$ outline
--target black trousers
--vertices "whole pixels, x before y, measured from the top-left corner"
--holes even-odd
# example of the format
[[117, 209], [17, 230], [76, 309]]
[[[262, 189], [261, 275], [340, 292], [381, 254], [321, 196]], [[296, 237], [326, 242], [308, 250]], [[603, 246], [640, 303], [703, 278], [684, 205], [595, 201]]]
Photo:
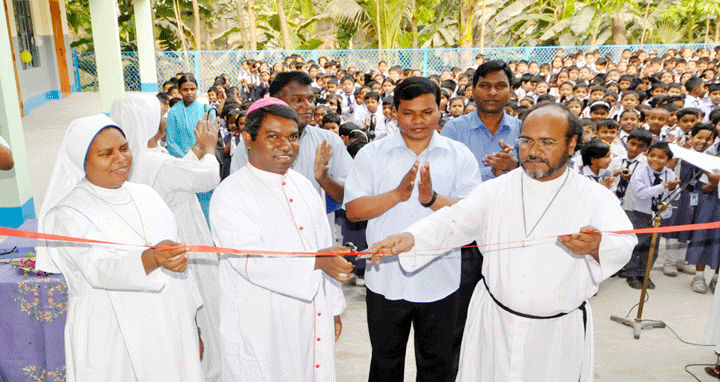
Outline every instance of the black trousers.
[[[647, 265], [648, 255], [651, 245], [652, 234], [637, 234], [638, 243], [634, 248], [631, 258], [624, 268], [629, 276], [635, 276], [640, 277], [645, 275]], [[627, 211], [628, 216], [635, 229], [648, 228], [652, 226], [652, 215], [636, 211]], [[659, 241], [660, 236], [658, 236], [658, 240], [655, 244], [653, 262], [653, 266], [658, 256]]]
[[372, 356], [369, 377], [369, 382], [402, 382], [404, 378], [405, 355], [411, 324], [414, 329], [415, 353], [417, 368], [417, 382], [450, 382], [455, 379], [452, 371], [453, 357], [453, 333], [456, 323], [458, 307], [458, 290], [439, 301], [427, 303], [416, 303], [403, 300], [390, 300], [368, 289], [366, 298], [368, 327], [372, 350]]

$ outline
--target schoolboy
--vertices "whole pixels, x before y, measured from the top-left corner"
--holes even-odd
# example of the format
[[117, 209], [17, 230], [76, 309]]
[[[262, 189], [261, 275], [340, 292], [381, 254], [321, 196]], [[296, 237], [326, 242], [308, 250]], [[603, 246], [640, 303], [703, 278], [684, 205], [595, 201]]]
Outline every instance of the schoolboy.
[[574, 96], [584, 101], [587, 99], [588, 95], [588, 87], [587, 83], [583, 82], [578, 82], [573, 88], [573, 90]]
[[655, 136], [657, 140], [664, 140], [666, 134], [667, 124], [670, 117], [670, 113], [667, 109], [661, 108], [656, 108], [651, 109], [647, 114], [646, 119], [646, 128]]
[[354, 95], [355, 90], [356, 90], [354, 78], [350, 75], [346, 75], [341, 82], [341, 90], [337, 93], [341, 100], [341, 104], [342, 114], [347, 120], [351, 117], [354, 112], [354, 109], [357, 105]]
[[673, 138], [673, 143], [683, 146], [688, 139], [695, 125], [702, 120], [702, 110], [695, 108], [683, 108], [676, 113], [677, 122], [674, 128], [668, 131], [668, 136]]
[[626, 150], [622, 142], [618, 138], [620, 128], [618, 123], [614, 120], [610, 119], [605, 119], [597, 122], [597, 134], [598, 138], [608, 145], [610, 146], [611, 156], [613, 158], [624, 155]]
[[704, 102], [703, 98], [704, 98], [706, 92], [705, 88], [705, 82], [702, 78], [696, 77], [692, 77], [685, 82], [685, 86], [687, 93], [684, 107], [701, 108]]
[[618, 134], [618, 138], [623, 144], [623, 146], [627, 148], [627, 140], [630, 133], [635, 129], [640, 126], [640, 112], [634, 109], [627, 109], [622, 111], [619, 115], [619, 122], [620, 130]]
[[611, 160], [610, 146], [597, 138], [594, 138], [582, 146], [581, 153], [583, 164], [580, 174], [585, 176], [593, 180], [614, 191], [614, 183], [615, 179], [611, 173], [607, 170], [610, 164]]
[[342, 122], [342, 118], [338, 114], [330, 112], [326, 114], [322, 117], [322, 122], [321, 127], [326, 130], [329, 130], [339, 135], [339, 128]]
[[613, 159], [608, 169], [616, 178], [616, 194], [619, 199], [624, 210], [632, 212], [635, 199], [635, 191], [629, 188], [629, 184], [632, 174], [637, 170], [643, 168], [647, 165], [647, 159], [645, 152], [652, 142], [653, 136], [648, 130], [641, 128], [636, 128], [628, 134], [627, 143], [627, 150], [624, 156], [620, 156]]
[[710, 114], [715, 110], [720, 110], [720, 83], [716, 82], [708, 85], [708, 96], [706, 101], [703, 105], [702, 109], [705, 115], [703, 119], [704, 123], [710, 122]]
[[450, 118], [456, 118], [464, 114], [465, 101], [464, 98], [460, 97], [455, 97], [450, 100], [449, 105], [449, 110]]
[[620, 100], [620, 106], [615, 114], [610, 117], [614, 119], [619, 120], [620, 114], [625, 110], [629, 110], [634, 109], [640, 104], [638, 93], [633, 90], [626, 90], [621, 93]]
[[325, 96], [330, 95], [336, 95], [337, 92], [339, 88], [339, 82], [337, 78], [333, 76], [328, 78], [327, 79], [325, 83], [325, 90], [324, 94]]
[[360, 126], [364, 126], [367, 131], [371, 141], [385, 137], [387, 134], [385, 123], [385, 118], [380, 107], [380, 94], [374, 91], [367, 93], [364, 97], [364, 104], [367, 109], [367, 111], [363, 113], [359, 113], [354, 117], [353, 122]]
[[[635, 199], [632, 213], [628, 214], [635, 229], [649, 228], [652, 224], [653, 215], [658, 211], [658, 206], [677, 188], [679, 181], [672, 170], [666, 167], [667, 162], [673, 158], [673, 154], [667, 142], [655, 142], [650, 147], [647, 155], [648, 165], [636, 171], [631, 177], [629, 187], [635, 192]], [[641, 289], [648, 259], [648, 252], [650, 248], [651, 234], [637, 234], [638, 243], [634, 248], [630, 262], [624, 268], [628, 285], [634, 289]], [[659, 215], [666, 220], [672, 215], [672, 209], [667, 209]], [[648, 289], [655, 289], [655, 284], [648, 278]], [[656, 241], [654, 250], [657, 254], [658, 244]], [[653, 262], [658, 258], [654, 256]]]

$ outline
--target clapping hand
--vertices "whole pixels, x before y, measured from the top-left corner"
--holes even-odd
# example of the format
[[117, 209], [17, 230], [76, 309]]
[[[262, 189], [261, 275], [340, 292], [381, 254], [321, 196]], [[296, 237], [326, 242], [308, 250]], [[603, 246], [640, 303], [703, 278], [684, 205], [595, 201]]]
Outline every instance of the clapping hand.
[[415, 184], [415, 180], [419, 166], [419, 161], [416, 161], [413, 165], [411, 169], [406, 173], [399, 184], [395, 189], [395, 194], [400, 201], [404, 201], [408, 199], [411, 195]]
[[501, 151], [488, 155], [483, 158], [483, 162], [487, 165], [493, 168], [493, 175], [498, 176], [507, 171], [514, 169], [518, 167], [518, 161], [514, 157], [513, 153], [514, 147], [508, 145], [501, 139], [499, 143], [501, 147]]

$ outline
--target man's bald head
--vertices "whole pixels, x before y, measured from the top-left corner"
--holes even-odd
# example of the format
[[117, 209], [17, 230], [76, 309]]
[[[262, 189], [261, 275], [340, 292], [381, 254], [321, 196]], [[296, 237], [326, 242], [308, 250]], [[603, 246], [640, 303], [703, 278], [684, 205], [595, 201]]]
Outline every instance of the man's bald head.
[[[583, 129], [579, 119], [563, 104], [553, 103], [541, 103], [531, 109], [526, 116], [521, 126], [521, 136], [523, 133], [523, 129], [530, 123], [539, 118], [550, 116], [560, 117], [562, 119], [566, 121], [566, 124], [557, 126], [559, 128], [565, 128], [566, 130], [565, 137], [568, 142], [572, 141], [572, 137], [575, 136], [578, 143], [582, 142]], [[575, 146], [575, 151], [580, 150], [580, 144]]]

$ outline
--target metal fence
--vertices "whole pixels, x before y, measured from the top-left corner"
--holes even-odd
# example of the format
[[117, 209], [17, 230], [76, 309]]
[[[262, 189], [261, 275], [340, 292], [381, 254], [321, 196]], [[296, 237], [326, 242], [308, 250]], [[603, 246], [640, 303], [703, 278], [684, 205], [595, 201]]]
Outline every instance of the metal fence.
[[[404, 68], [419, 69], [425, 75], [438, 74], [442, 71], [455, 67], [464, 69], [474, 65], [476, 55], [481, 52], [480, 48], [444, 48], [440, 49], [392, 49], [380, 51], [376, 50], [321, 50], [287, 51], [272, 50], [262, 51], [198, 51], [178, 52], [174, 51], [156, 52], [158, 89], [164, 81], [181, 72], [195, 73], [201, 92], [212, 85], [215, 77], [221, 74], [228, 74], [233, 82], [238, 76], [243, 59], [252, 59], [261, 60], [271, 64], [282, 63], [285, 57], [291, 54], [298, 54], [306, 60], [317, 60], [321, 57], [339, 61], [343, 69], [352, 66], [363, 71], [377, 68], [378, 61], [384, 60], [391, 66], [398, 65]], [[580, 50], [585, 52], [599, 50], [602, 55], [610, 54], [615, 58], [619, 57], [624, 49], [636, 50], [655, 51], [661, 56], [671, 49], [679, 50], [690, 47], [693, 51], [699, 48], [713, 49], [719, 44], [675, 44], [673, 45], [647, 45], [599, 46], [495, 47], [484, 48], [483, 53], [487, 59], [518, 60], [536, 61], [541, 64], [549, 63], [559, 49], [563, 49], [566, 54]], [[73, 52], [75, 65], [76, 83], [80, 85], [75, 91], [97, 91], [98, 87], [95, 57], [94, 52]], [[122, 56], [126, 91], [141, 90], [137, 52], [123, 52]]]

